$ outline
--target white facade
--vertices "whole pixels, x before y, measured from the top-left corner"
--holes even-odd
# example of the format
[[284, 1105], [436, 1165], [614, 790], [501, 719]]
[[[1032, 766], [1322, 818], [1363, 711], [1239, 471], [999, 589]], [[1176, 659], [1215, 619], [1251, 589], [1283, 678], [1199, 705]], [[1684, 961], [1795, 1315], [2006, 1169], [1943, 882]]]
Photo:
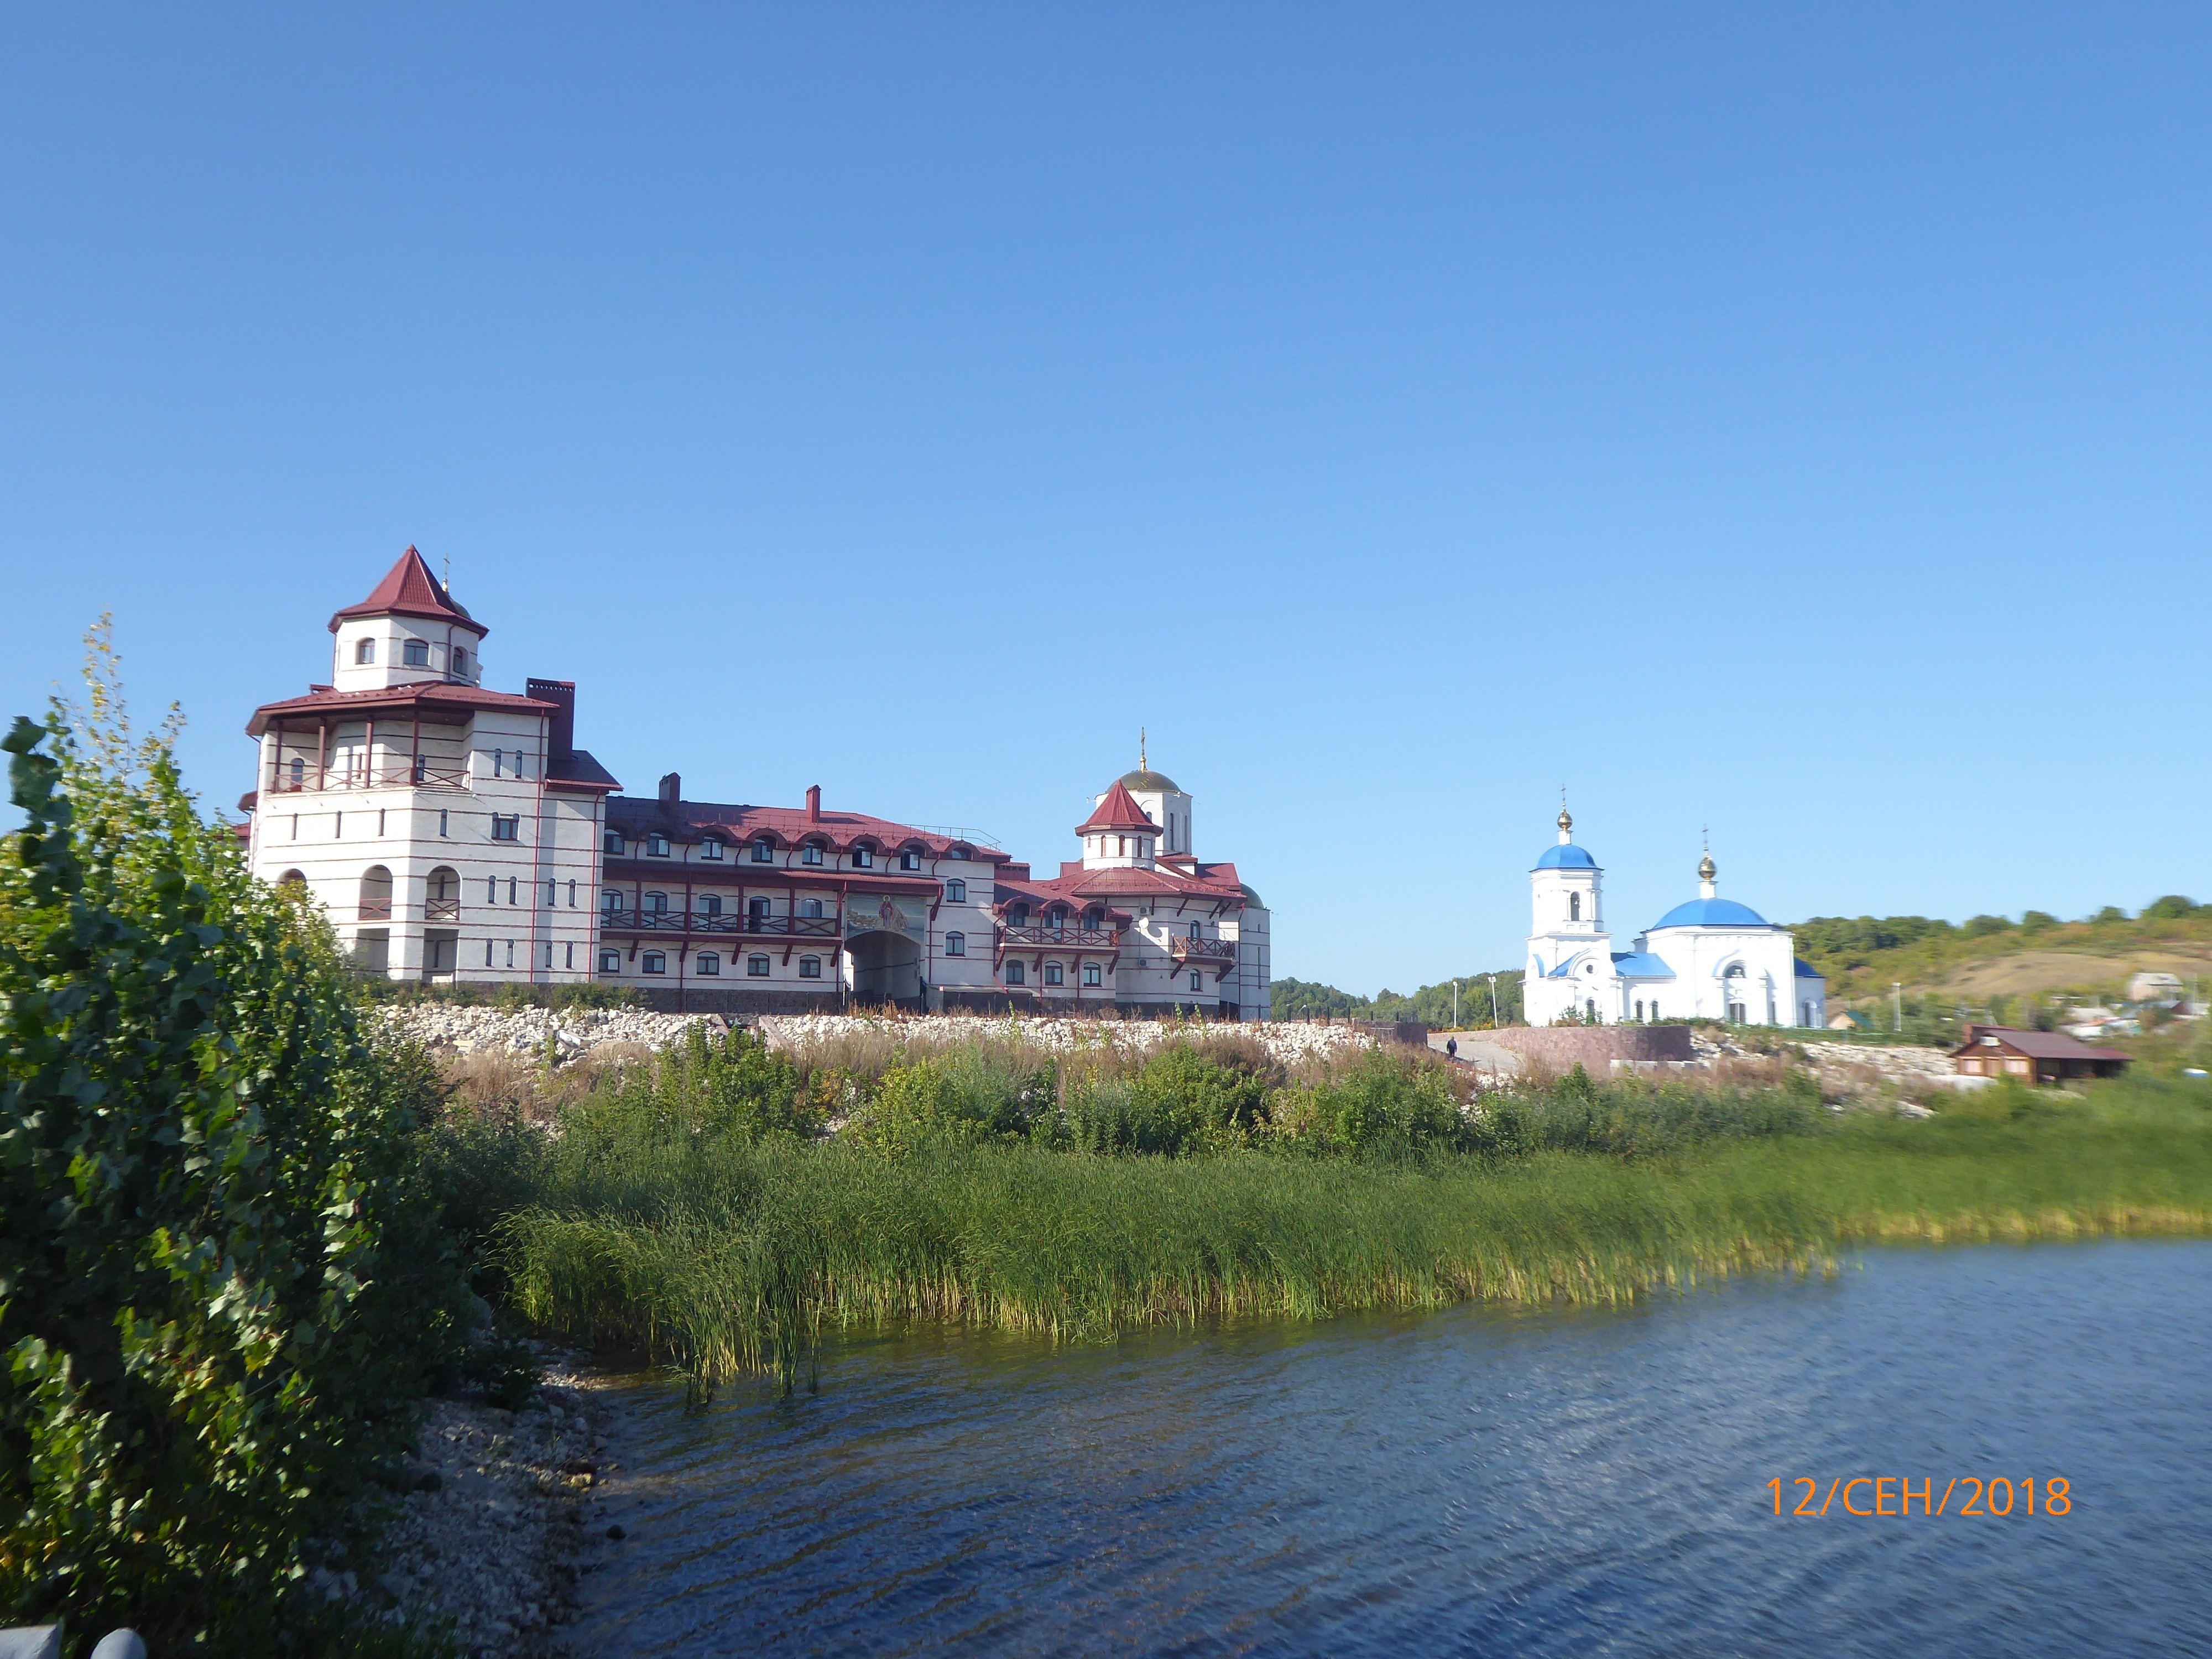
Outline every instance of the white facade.
[[1626, 951], [1615, 951], [1602, 914], [1601, 870], [1591, 854], [1571, 842], [1572, 818], [1562, 809], [1558, 844], [1547, 851], [1531, 873], [1532, 924], [1523, 991], [1525, 1016], [1531, 1024], [1642, 1023], [1682, 1018], [1817, 1028], [1826, 1024], [1825, 981], [1795, 956], [1792, 935], [1741, 904], [1717, 897], [1715, 868], [1709, 855], [1699, 864], [1700, 897], [1674, 908]]
[[250, 868], [269, 882], [304, 884], [362, 970], [394, 978], [556, 983], [590, 980], [605, 797], [615, 783], [571, 744], [574, 687], [561, 682], [532, 682], [533, 696], [486, 691], [480, 686], [483, 629], [465, 617], [411, 548], [371, 598], [332, 619], [335, 684], [258, 710], [248, 732], [258, 739], [258, 787], [248, 798]]

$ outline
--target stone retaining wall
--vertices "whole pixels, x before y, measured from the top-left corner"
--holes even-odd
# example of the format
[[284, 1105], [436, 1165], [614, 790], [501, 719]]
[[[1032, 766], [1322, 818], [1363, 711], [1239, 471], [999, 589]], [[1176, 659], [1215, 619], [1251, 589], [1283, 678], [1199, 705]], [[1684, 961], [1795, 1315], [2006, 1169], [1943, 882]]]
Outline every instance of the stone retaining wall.
[[1564, 1071], [1578, 1063], [1599, 1076], [1609, 1073], [1613, 1062], [1692, 1061], [1696, 1058], [1687, 1025], [1620, 1025], [1589, 1027], [1516, 1027], [1459, 1033], [1431, 1033], [1431, 1046], [1440, 1048], [1449, 1036], [1458, 1036], [1464, 1048], [1473, 1042], [1508, 1051], [1539, 1064]]

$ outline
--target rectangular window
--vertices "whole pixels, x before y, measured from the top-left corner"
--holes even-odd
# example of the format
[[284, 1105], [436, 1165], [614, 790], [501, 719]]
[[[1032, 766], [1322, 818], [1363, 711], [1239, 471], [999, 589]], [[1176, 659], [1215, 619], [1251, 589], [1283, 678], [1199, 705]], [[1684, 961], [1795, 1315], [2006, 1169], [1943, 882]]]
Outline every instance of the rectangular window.
[[660, 975], [665, 972], [665, 954], [659, 951], [646, 951], [642, 956], [641, 963], [641, 972], [649, 975]]
[[1060, 986], [1063, 982], [1063, 971], [1061, 963], [1054, 961], [1044, 965], [1043, 982], [1048, 986]]
[[670, 842], [665, 836], [657, 833], [648, 835], [646, 852], [649, 857], [668, 857], [670, 853]]
[[449, 814], [448, 810], [441, 809], [439, 814], [439, 834], [441, 838], [448, 836], [448, 826]]
[[701, 856], [703, 860], [719, 861], [723, 858], [723, 844], [718, 837], [709, 836], [703, 839], [701, 845]]
[[620, 830], [610, 829], [603, 833], [603, 853], [611, 855], [623, 855], [625, 850], [625, 838]]
[[495, 814], [492, 817], [492, 839], [497, 841], [519, 842], [519, 815], [505, 815]]
[[871, 849], [866, 847], [855, 847], [851, 851], [851, 860], [853, 867], [859, 869], [868, 869], [872, 867], [872, 854]]
[[493, 940], [487, 939], [485, 951], [484, 965], [488, 969], [494, 965], [494, 958], [495, 945]]
[[773, 847], [769, 841], [764, 838], [757, 840], [752, 845], [751, 857], [753, 862], [764, 864], [773, 862]]
[[422, 667], [428, 665], [429, 652], [428, 642], [421, 640], [409, 639], [403, 643], [403, 665]]
[[953, 879], [945, 883], [945, 898], [947, 902], [957, 903], [965, 903], [967, 897], [965, 880]]
[[1189, 988], [1193, 993], [1200, 992], [1202, 988], [1202, 976], [1200, 972], [1194, 971], [1189, 975]]
[[486, 902], [494, 904], [497, 903], [497, 878], [494, 877], [488, 877]]
[[1083, 968], [1083, 984], [1086, 987], [1099, 987], [1102, 983], [1102, 971], [1100, 964], [1087, 962]]
[[378, 835], [380, 838], [383, 837], [386, 832], [386, 813], [385, 810], [380, 809], [378, 815]]
[[518, 885], [516, 878], [508, 878], [507, 900], [509, 905], [514, 905], [517, 902]]
[[802, 863], [811, 866], [821, 866], [823, 861], [823, 848], [817, 843], [809, 843], [803, 851]]
[[495, 777], [503, 776], [504, 751], [495, 749], [493, 752], [495, 765]]
[[805, 956], [799, 958], [799, 976], [804, 979], [817, 979], [821, 977], [821, 959], [817, 957]]
[[564, 969], [574, 969], [574, 945], [573, 941], [567, 944], [564, 948]]
[[599, 952], [599, 969], [602, 974], [614, 974], [620, 972], [621, 958], [619, 951], [605, 950]]
[[719, 954], [713, 952], [703, 952], [696, 959], [697, 972], [702, 975], [719, 976], [720, 966]]
[[749, 976], [767, 976], [770, 970], [769, 957], [764, 954], [757, 954], [748, 957], [747, 970]]
[[575, 893], [576, 883], [573, 878], [567, 883], [567, 901], [568, 908], [576, 908], [576, 896]]
[[291, 816], [291, 839], [296, 841], [298, 837], [299, 815], [295, 813]]
[[334, 839], [343, 839], [343, 814], [342, 811], [334, 814]]
[[514, 965], [514, 941], [511, 939], [505, 941], [506, 951], [505, 965], [511, 969]]

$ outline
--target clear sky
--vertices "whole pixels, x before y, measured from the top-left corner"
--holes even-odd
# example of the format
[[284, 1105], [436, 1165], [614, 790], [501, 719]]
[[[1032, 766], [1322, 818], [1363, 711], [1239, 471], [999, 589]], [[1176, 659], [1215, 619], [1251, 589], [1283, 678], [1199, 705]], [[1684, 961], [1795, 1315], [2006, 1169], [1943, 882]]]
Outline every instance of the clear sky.
[[1768, 915], [2083, 911], [2178, 890], [2212, 899], [2205, 724], [2212, 520], [2212, 12], [2202, 7], [1744, 6], [520, 8], [8, 8], [0, 42], [0, 714], [35, 708], [107, 608], [140, 714], [182, 701], [188, 779], [222, 807], [252, 783], [249, 711], [328, 675], [327, 619], [416, 543], [489, 626], [488, 684], [576, 678], [580, 738], [636, 792], [678, 768], [693, 798], [790, 805], [818, 781], [830, 805], [988, 830], [1042, 866], [1075, 853], [1071, 829], [1150, 729], [1152, 761], [1194, 793], [1199, 854], [1232, 860], [1274, 908], [1276, 971], [1372, 991], [1518, 959], [1527, 880], [1565, 786], [1623, 932], [1689, 894], [1705, 824], [1726, 893]]

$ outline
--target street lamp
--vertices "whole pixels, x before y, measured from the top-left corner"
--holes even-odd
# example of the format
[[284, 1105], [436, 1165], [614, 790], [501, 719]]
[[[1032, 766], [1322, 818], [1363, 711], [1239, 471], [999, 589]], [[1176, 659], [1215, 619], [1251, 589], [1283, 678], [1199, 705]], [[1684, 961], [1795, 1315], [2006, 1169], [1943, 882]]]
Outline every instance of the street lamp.
[[1502, 1029], [1502, 1024], [1499, 1018], [1496, 991], [1495, 973], [1488, 975], [1493, 1009], [1493, 1029]]
[[1901, 1034], [1902, 1024], [1901, 1006], [1901, 982], [1893, 982], [1893, 1030]]

